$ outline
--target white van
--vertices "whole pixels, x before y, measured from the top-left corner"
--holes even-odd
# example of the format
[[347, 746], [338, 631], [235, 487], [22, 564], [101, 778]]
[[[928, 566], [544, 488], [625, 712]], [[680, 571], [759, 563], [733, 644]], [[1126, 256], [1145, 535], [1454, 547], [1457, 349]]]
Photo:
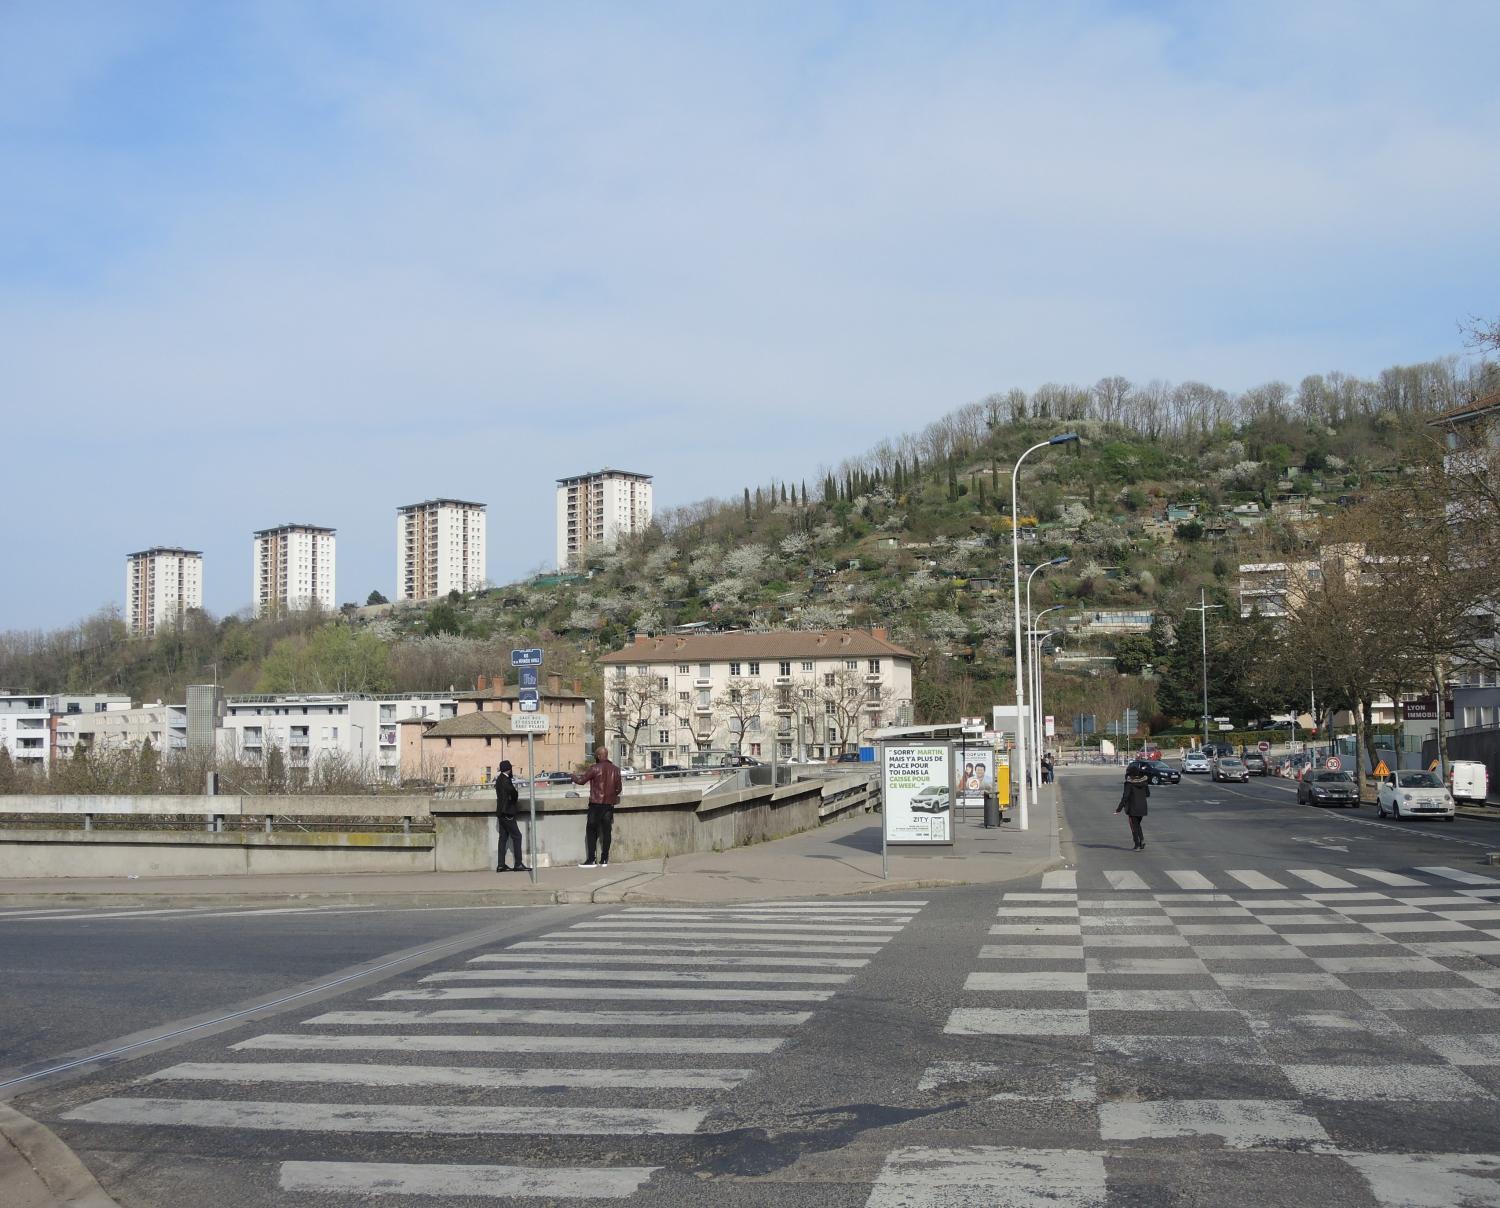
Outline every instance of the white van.
[[1483, 763], [1472, 761], [1454, 761], [1450, 764], [1449, 787], [1454, 800], [1469, 801], [1484, 804], [1488, 794], [1488, 781], [1487, 766]]

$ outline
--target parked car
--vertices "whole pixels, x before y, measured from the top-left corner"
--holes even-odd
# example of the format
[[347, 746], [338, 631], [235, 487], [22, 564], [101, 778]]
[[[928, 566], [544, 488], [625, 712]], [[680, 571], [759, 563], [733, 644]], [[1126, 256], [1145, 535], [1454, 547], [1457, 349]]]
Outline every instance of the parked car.
[[1413, 816], [1435, 816], [1453, 820], [1455, 813], [1454, 799], [1436, 772], [1418, 770], [1397, 770], [1380, 779], [1377, 796], [1377, 811], [1380, 817], [1390, 816], [1397, 819]]
[[633, 780], [637, 778], [639, 774], [636, 768], [629, 765], [622, 765], [620, 768], [622, 780], [627, 781]]
[[750, 756], [729, 754], [723, 757], [722, 764], [726, 767], [746, 767], [761, 766], [761, 761]]
[[1350, 772], [1315, 769], [1297, 785], [1297, 800], [1299, 804], [1307, 804], [1356, 807], [1360, 804], [1356, 782]]
[[1243, 762], [1250, 775], [1265, 776], [1269, 774], [1268, 762], [1265, 756], [1257, 751], [1246, 754], [1243, 758]]
[[1201, 773], [1211, 773], [1212, 765], [1207, 755], [1200, 751], [1195, 750], [1187, 753], [1182, 762], [1182, 773], [1186, 774]]
[[839, 763], [857, 763], [861, 761], [858, 751], [850, 752], [846, 751], [838, 755], [832, 762]]
[[1216, 782], [1228, 782], [1232, 781], [1249, 782], [1249, 772], [1242, 760], [1233, 756], [1219, 756], [1212, 764], [1212, 780]]
[[1181, 775], [1179, 771], [1160, 759], [1151, 759], [1146, 761], [1149, 771], [1149, 783], [1155, 785], [1180, 783]]
[[675, 764], [662, 764], [650, 770], [655, 773], [679, 773], [685, 770], [681, 765]]
[[1455, 801], [1467, 801], [1482, 805], [1486, 802], [1488, 794], [1488, 770], [1485, 764], [1474, 761], [1455, 760], [1450, 764], [1449, 779], [1449, 790]]
[[933, 784], [925, 787], [912, 798], [910, 808], [914, 811], [934, 813], [949, 809], [950, 799], [949, 790], [946, 786]]

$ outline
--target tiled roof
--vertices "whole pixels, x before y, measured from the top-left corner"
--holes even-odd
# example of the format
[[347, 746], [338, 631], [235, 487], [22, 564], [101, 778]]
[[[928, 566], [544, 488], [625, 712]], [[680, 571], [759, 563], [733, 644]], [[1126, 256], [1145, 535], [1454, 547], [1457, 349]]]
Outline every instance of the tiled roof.
[[1500, 391], [1496, 391], [1469, 402], [1440, 413], [1428, 422], [1430, 426], [1467, 422], [1491, 411], [1500, 410]]
[[600, 662], [607, 665], [674, 662], [714, 662], [743, 659], [747, 660], [806, 659], [838, 657], [876, 657], [915, 658], [912, 652], [866, 630], [828, 630], [822, 631], [733, 632], [638, 638], [636, 644], [601, 657]]
[[505, 714], [474, 712], [444, 719], [425, 732], [422, 738], [460, 738], [510, 736], [513, 732], [510, 727], [509, 716]]
[[[461, 701], [517, 700], [519, 691], [518, 685], [507, 684], [501, 687], [488, 687], [483, 690], [457, 694], [455, 699]], [[588, 700], [588, 694], [565, 688], [554, 690], [539, 686], [538, 691], [540, 700]]]

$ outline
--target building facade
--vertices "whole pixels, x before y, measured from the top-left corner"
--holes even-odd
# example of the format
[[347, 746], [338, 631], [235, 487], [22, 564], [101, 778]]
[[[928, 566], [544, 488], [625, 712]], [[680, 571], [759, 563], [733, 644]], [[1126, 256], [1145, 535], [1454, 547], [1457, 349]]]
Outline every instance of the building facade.
[[643, 531], [650, 525], [652, 517], [652, 476], [611, 469], [602, 470], [557, 480], [556, 506], [557, 518], [556, 564], [559, 570], [566, 570], [588, 548], [612, 548], [622, 535]]
[[318, 607], [331, 613], [336, 607], [335, 580], [335, 529], [310, 525], [288, 524], [255, 532], [253, 536], [253, 605], [257, 616]]
[[883, 726], [909, 724], [912, 712], [913, 653], [889, 641], [884, 628], [865, 630], [744, 632], [637, 637], [631, 646], [603, 657], [604, 727], [611, 752], [622, 762], [645, 768], [666, 764], [713, 763], [735, 754], [760, 759], [820, 761], [856, 749], [867, 734]]
[[18, 771], [46, 775], [53, 757], [55, 698], [45, 694], [0, 689], [0, 746], [8, 751], [13, 765]]
[[315, 773], [320, 760], [332, 758], [362, 768], [370, 781], [396, 782], [402, 774], [398, 725], [404, 720], [429, 718], [435, 721], [456, 715], [456, 701], [452, 694], [416, 693], [381, 695], [347, 694], [263, 694], [227, 697], [217, 746], [222, 758], [258, 763], [265, 761], [273, 747], [280, 749], [288, 774], [295, 779]]
[[125, 582], [125, 618], [128, 632], [135, 637], [151, 637], [161, 628], [170, 628], [180, 623], [188, 609], [201, 609], [203, 597], [203, 561], [201, 552], [174, 547], [154, 547], [127, 555]]
[[141, 750], [148, 740], [153, 749], [162, 754], [180, 754], [187, 750], [187, 714], [185, 705], [168, 705], [158, 702], [132, 707], [127, 700], [124, 706], [100, 711], [58, 712], [55, 724], [55, 758], [68, 759], [80, 748], [92, 750]]
[[435, 499], [399, 508], [396, 529], [396, 600], [419, 601], [437, 599], [452, 591], [465, 592], [477, 590], [486, 580], [486, 505], [451, 499]]

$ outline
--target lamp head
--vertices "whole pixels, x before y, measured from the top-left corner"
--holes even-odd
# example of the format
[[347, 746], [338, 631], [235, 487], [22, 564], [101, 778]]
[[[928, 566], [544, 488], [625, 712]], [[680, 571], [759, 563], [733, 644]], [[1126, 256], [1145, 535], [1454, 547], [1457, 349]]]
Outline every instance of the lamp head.
[[1048, 439], [1048, 444], [1055, 445], [1077, 442], [1081, 439], [1077, 433], [1066, 433], [1054, 436]]
[[1070, 560], [1070, 556], [1059, 556], [1051, 560], [1049, 564], [1055, 566], [1067, 564]]

